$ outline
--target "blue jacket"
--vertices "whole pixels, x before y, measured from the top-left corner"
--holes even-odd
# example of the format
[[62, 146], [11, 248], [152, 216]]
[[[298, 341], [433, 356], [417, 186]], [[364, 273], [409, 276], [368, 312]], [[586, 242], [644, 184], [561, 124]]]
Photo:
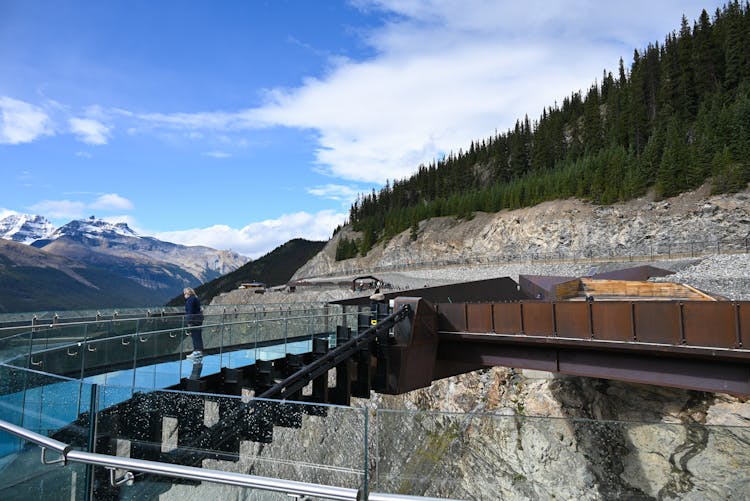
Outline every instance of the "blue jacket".
[[185, 313], [186, 311], [185, 321], [188, 323], [203, 323], [203, 315], [201, 311], [201, 307], [199, 299], [195, 296], [189, 296], [185, 303]]

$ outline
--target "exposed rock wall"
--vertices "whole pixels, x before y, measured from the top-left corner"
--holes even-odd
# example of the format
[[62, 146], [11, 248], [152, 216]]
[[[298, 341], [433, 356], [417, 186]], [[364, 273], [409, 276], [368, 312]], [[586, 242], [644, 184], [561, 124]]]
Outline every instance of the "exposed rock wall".
[[598, 206], [578, 200], [548, 202], [532, 207], [492, 214], [478, 213], [469, 221], [459, 221], [452, 217], [436, 218], [420, 222], [417, 240], [411, 241], [410, 230], [374, 247], [367, 256], [336, 262], [334, 253], [341, 237], [357, 237], [348, 227], [332, 238], [324, 250], [294, 274], [295, 279], [376, 269], [380, 267], [398, 267], [439, 260], [524, 258], [533, 255], [595, 257], [640, 255], [646, 256], [653, 252], [687, 252], [704, 250], [704, 244], [714, 248], [719, 238], [740, 245], [750, 236], [750, 190], [731, 195], [709, 196], [707, 186], [698, 190], [665, 200], [655, 201], [647, 197], [609, 206]]
[[556, 376], [541, 372], [496, 368], [438, 381], [430, 388], [399, 396], [379, 396], [374, 404], [380, 407], [461, 412], [451, 413], [394, 415], [393, 419], [380, 421], [379, 435], [389, 437], [379, 441], [379, 475], [375, 475], [377, 490], [390, 491], [401, 489], [418, 494], [468, 499], [747, 499], [750, 494], [750, 402], [729, 396], [585, 378]]

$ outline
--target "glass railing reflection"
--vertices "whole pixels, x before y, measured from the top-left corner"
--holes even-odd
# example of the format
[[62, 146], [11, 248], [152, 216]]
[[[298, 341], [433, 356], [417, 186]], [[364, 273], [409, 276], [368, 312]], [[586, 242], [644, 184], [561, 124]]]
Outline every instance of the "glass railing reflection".
[[[33, 333], [20, 353], [5, 362], [11, 365], [43, 371], [47, 373], [87, 380], [101, 384], [111, 384], [158, 388], [175, 385], [188, 374], [186, 355], [193, 350], [192, 337], [180, 318], [178, 322], [158, 318], [145, 321], [141, 319], [130, 325], [131, 333], [121, 334], [122, 328], [94, 337], [83, 334], [80, 341], [68, 342], [50, 342], [51, 336], [46, 334], [38, 338]], [[287, 310], [284, 315], [258, 320], [255, 313], [231, 315], [221, 314], [207, 316], [202, 328], [204, 344], [204, 369], [208, 374], [219, 372], [222, 367], [237, 368], [253, 364], [257, 360], [272, 360], [285, 357], [287, 353], [305, 353], [311, 350], [313, 337], [330, 337], [332, 333], [319, 330], [332, 323], [331, 318], [342, 314], [289, 317]], [[144, 331], [143, 327], [163, 327], [159, 330]], [[85, 324], [83, 330], [91, 330], [95, 324]], [[77, 335], [59, 339], [78, 339]], [[310, 308], [309, 312], [322, 312]]]
[[[89, 411], [93, 386], [79, 381], [60, 378], [29, 370], [0, 365], [0, 419], [40, 434], [54, 437], [84, 451], [89, 447], [90, 429]], [[0, 498], [5, 500], [18, 499], [79, 499], [85, 491], [87, 467], [79, 464], [64, 468], [53, 468], [40, 462], [40, 456], [38, 447], [25, 445], [21, 440], [4, 433], [0, 433]]]

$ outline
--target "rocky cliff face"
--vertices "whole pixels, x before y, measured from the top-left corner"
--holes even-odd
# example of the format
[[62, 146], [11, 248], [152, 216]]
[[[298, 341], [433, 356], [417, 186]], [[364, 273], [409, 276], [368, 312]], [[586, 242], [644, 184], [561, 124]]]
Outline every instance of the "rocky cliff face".
[[491, 260], [507, 261], [535, 256], [564, 257], [648, 256], [652, 254], [688, 254], [716, 248], [717, 244], [743, 247], [750, 234], [750, 190], [730, 195], [709, 196], [707, 186], [698, 190], [665, 200], [655, 202], [650, 196], [610, 206], [598, 206], [578, 200], [547, 202], [534, 207], [490, 214], [478, 213], [470, 221], [461, 221], [454, 218], [437, 218], [421, 222], [417, 239], [412, 241], [409, 230], [375, 247], [364, 257], [335, 262], [335, 250], [341, 237], [357, 237], [348, 227], [336, 235], [321, 253], [296, 272], [294, 279], [395, 267], [439, 260], [457, 262]]
[[543, 372], [496, 368], [437, 381], [430, 388], [399, 396], [378, 396], [372, 405], [379, 407], [442, 411], [432, 414], [394, 414], [391, 420], [380, 420], [380, 433], [389, 439], [379, 441], [381, 463], [377, 479], [379, 491], [403, 489], [424, 495], [470, 499], [745, 499], [750, 488], [750, 402], [725, 395], [681, 390], [587, 378], [556, 376]]

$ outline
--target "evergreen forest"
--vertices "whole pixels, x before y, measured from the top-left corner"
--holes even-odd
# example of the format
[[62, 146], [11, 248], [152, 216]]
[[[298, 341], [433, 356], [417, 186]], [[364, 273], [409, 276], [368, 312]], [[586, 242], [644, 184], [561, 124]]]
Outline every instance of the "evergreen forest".
[[470, 219], [475, 211], [493, 212], [535, 205], [544, 201], [576, 197], [604, 205], [641, 196], [652, 188], [659, 199], [676, 195], [710, 181], [714, 194], [743, 190], [750, 180], [750, 2], [734, 0], [710, 15], [704, 10], [692, 25], [684, 15], [678, 30], [667, 35], [663, 43], [649, 44], [645, 49], [635, 50], [628, 68], [621, 58], [616, 74], [606, 70], [585, 92], [574, 92], [561, 103], [545, 108], [538, 119], [520, 118], [512, 129], [472, 143], [467, 148], [422, 166], [409, 179], [388, 181], [380, 191], [361, 196], [350, 208], [349, 225], [362, 236], [356, 239], [341, 238], [336, 253], [337, 261], [366, 254], [376, 242], [388, 239], [410, 228], [413, 240], [417, 238], [419, 221], [444, 215]]

